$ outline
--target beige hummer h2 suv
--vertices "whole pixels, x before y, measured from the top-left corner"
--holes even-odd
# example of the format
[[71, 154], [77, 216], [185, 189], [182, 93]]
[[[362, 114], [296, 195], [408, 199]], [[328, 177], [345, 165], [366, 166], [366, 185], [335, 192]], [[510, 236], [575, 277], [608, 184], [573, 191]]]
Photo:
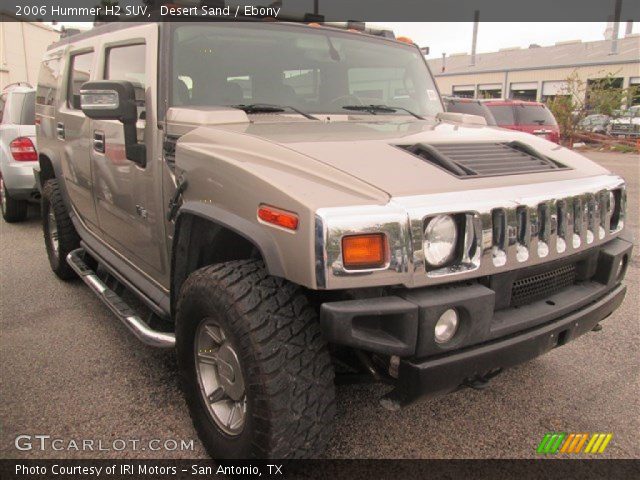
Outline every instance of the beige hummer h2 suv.
[[[45, 244], [53, 271], [64, 280], [79, 276], [144, 344], [176, 349], [184, 394], [198, 434], [212, 457], [307, 457], [320, 455], [328, 440], [335, 411], [334, 376], [359, 380], [364, 375], [394, 387], [380, 402], [394, 410], [424, 395], [445, 393], [463, 386], [480, 387], [503, 369], [531, 359], [589, 332], [618, 307], [625, 296], [624, 277], [632, 246], [624, 237], [625, 187], [623, 180], [574, 152], [535, 136], [486, 126], [482, 117], [444, 112], [434, 80], [418, 47], [393, 38], [389, 32], [327, 25], [256, 21], [252, 22], [108, 24], [62, 40], [49, 49], [43, 61], [36, 101]], [[122, 298], [123, 289], [138, 296], [150, 315], [132, 310]]]

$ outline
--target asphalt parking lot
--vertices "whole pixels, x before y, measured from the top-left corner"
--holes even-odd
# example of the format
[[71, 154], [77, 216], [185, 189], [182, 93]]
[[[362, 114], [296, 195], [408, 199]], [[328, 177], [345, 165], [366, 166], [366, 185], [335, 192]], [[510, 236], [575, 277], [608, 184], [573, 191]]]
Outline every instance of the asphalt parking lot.
[[[184, 458], [204, 457], [177, 384], [175, 359], [171, 353], [155, 350], [139, 343], [80, 281], [61, 283], [50, 270], [45, 253], [38, 212], [32, 211], [28, 222], [9, 225], [0, 220], [0, 457], [111, 458]], [[340, 386], [337, 391], [338, 410], [335, 432], [326, 456], [345, 458], [505, 458], [536, 457], [535, 448], [547, 431], [584, 432], [612, 432], [613, 438], [602, 458], [640, 458], [640, 393], [639, 251], [636, 247], [627, 275], [628, 295], [622, 307], [603, 323], [603, 331], [586, 335], [527, 364], [512, 369], [497, 377], [486, 391], [464, 390], [433, 400], [423, 400], [399, 412], [387, 412], [376, 402], [386, 388], [375, 386]], [[74, 450], [20, 451], [13, 446], [18, 434], [44, 434], [67, 440], [96, 439], [109, 444], [115, 439], [154, 439], [194, 440], [194, 450], [180, 451], [122, 450], [78, 452]], [[639, 215], [640, 157], [634, 154], [588, 153], [591, 158], [625, 178], [628, 186], [628, 226], [639, 239]]]

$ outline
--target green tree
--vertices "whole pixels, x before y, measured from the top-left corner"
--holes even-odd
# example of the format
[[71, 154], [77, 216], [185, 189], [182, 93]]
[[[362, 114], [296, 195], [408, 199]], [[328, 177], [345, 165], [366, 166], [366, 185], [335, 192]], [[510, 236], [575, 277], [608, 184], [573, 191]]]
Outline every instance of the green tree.
[[588, 83], [581, 79], [577, 71], [574, 71], [566, 80], [565, 86], [558, 95], [548, 100], [547, 105], [555, 117], [560, 129], [561, 136], [565, 143], [572, 145], [580, 122], [589, 114], [601, 114], [613, 116], [625, 105], [630, 105], [638, 94], [638, 88], [635, 86], [628, 88], [619, 87], [620, 80], [617, 76], [619, 72], [607, 72], [600, 78], [590, 80]]

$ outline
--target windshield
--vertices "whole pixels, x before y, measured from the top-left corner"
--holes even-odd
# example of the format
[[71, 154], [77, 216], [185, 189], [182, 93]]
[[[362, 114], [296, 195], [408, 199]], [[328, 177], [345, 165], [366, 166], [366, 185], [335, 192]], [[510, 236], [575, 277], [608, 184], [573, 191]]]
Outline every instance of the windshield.
[[487, 105], [487, 106], [493, 115], [498, 126], [499, 125], [515, 125], [516, 122], [514, 116], [513, 107], [509, 105]]
[[517, 105], [515, 108], [517, 124], [522, 125], [541, 125], [556, 126], [557, 124], [555, 119], [549, 110], [544, 105]]
[[[414, 47], [363, 35], [304, 26], [257, 23], [210, 23], [206, 24], [176, 26], [173, 35], [171, 105], [178, 106], [192, 105], [198, 106], [266, 104], [294, 107], [307, 113], [354, 114], [342, 107], [358, 105], [384, 105], [406, 109], [419, 115], [433, 116], [443, 110], [432, 78], [418, 49]], [[399, 109], [394, 112], [374, 111], [378, 115], [411, 115]]]
[[451, 112], [475, 115], [481, 116], [485, 118], [488, 125], [496, 125], [496, 122], [488, 108], [478, 102], [469, 102], [450, 100], [446, 102], [447, 111]]

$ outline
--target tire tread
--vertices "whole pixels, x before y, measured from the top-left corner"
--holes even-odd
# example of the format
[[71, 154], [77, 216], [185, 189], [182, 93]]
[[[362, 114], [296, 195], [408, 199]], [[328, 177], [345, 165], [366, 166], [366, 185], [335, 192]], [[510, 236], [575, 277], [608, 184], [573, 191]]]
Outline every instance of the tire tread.
[[243, 352], [252, 352], [253, 357], [246, 362], [249, 372], [249, 385], [254, 393], [256, 426], [253, 445], [253, 456], [277, 458], [306, 458], [319, 456], [328, 442], [335, 410], [334, 373], [327, 347], [319, 328], [316, 312], [311, 308], [299, 287], [283, 279], [269, 276], [261, 260], [240, 260], [204, 267], [192, 273], [183, 286], [178, 301], [178, 310], [197, 295], [204, 295], [208, 292], [224, 297], [230, 312], [226, 317], [235, 332], [242, 332], [238, 338]]

